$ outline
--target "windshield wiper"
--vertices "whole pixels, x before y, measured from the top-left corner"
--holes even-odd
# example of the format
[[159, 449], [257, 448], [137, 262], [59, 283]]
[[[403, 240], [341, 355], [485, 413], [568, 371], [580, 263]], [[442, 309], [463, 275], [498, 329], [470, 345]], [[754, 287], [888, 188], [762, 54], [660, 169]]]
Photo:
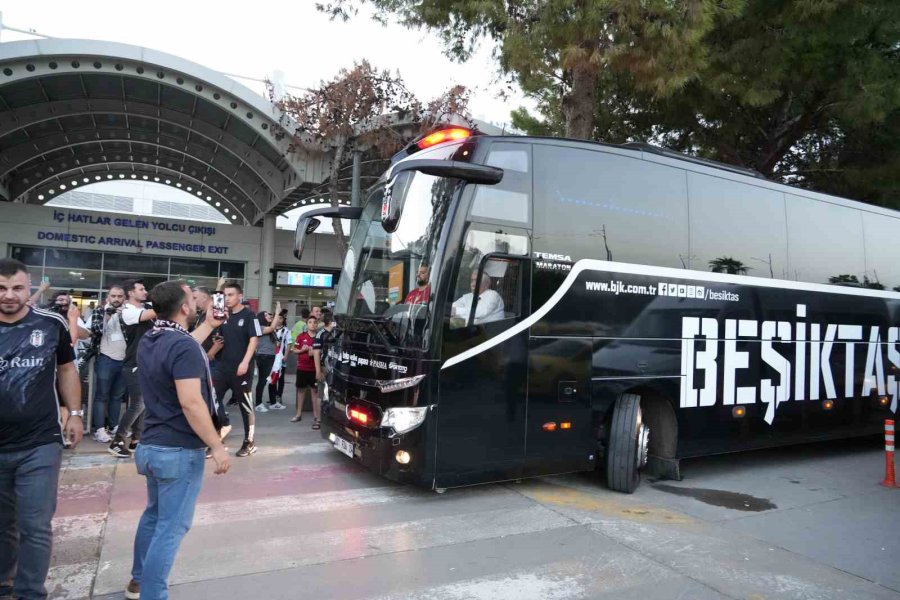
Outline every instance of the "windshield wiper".
[[358, 317], [353, 317], [353, 320], [369, 325], [369, 330], [373, 332], [379, 339], [383, 346], [392, 354], [397, 354], [398, 350], [389, 340], [385, 333], [392, 334], [384, 321], [372, 318]]

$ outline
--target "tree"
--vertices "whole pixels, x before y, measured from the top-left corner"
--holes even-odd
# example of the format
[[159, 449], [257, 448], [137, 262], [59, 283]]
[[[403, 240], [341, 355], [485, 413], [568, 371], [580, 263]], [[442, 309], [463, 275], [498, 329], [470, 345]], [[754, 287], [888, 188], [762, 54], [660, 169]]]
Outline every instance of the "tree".
[[383, 23], [391, 18], [408, 27], [429, 29], [441, 34], [451, 59], [466, 60], [484, 36], [495, 41], [495, 56], [501, 73], [515, 78], [526, 93], [542, 98], [548, 90], [554, 90], [554, 105], [563, 115], [566, 136], [591, 139], [596, 133], [593, 118], [598, 99], [604, 94], [601, 75], [607, 71], [628, 72], [639, 89], [655, 97], [668, 96], [683, 87], [706, 63], [706, 51], [701, 41], [718, 16], [732, 14], [745, 0], [547, 0], [539, 2], [522, 0], [334, 0], [316, 7], [336, 18], [347, 19], [358, 12], [358, 6], [368, 3], [375, 8], [375, 18]]
[[[423, 104], [406, 86], [400, 76], [375, 69], [365, 60], [350, 69], [342, 69], [335, 78], [299, 96], [288, 95], [276, 101], [273, 86], [268, 84], [269, 96], [283, 111], [282, 129], [275, 136], [287, 135], [288, 118], [294, 121], [296, 129], [290, 133], [295, 139], [294, 148], [311, 140], [332, 148], [333, 153], [328, 184], [328, 190], [332, 206], [339, 207], [339, 175], [343, 164], [353, 151], [366, 149], [381, 158], [389, 157], [419, 133], [451, 117], [467, 118], [468, 93], [463, 86], [455, 86], [427, 104]], [[346, 253], [346, 244], [340, 218], [333, 218], [333, 226], [342, 260]]]
[[[678, 94], [662, 97], [648, 93], [634, 76], [624, 71], [605, 71], [600, 78], [604, 93], [598, 97], [594, 117], [597, 136], [609, 142], [648, 140], [681, 151], [745, 167], [790, 184], [898, 208], [900, 160], [900, 3], [887, 0], [860, 1], [848, 0], [774, 2], [770, 0], [748, 0], [739, 16], [718, 17], [702, 41], [707, 59], [696, 77], [687, 82]], [[561, 117], [557, 90], [548, 87], [539, 97], [540, 119], [519, 111], [512, 123], [537, 134], [540, 126], [555, 128]]]
[[744, 265], [742, 261], [729, 257], [720, 257], [710, 261], [708, 263], [712, 272], [740, 275], [746, 275], [751, 268]]
[[850, 286], [860, 286], [859, 281], [856, 275], [848, 274], [841, 274], [836, 276], [830, 276], [828, 280], [830, 284]]

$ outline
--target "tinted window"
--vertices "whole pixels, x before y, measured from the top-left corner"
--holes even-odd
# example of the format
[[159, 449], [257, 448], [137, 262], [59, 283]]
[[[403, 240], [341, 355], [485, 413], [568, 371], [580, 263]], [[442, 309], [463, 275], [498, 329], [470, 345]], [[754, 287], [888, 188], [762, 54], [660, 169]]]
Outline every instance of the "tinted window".
[[685, 171], [641, 160], [636, 153], [634, 158], [599, 151], [534, 144], [535, 233], [534, 244], [536, 251], [572, 256], [572, 260], [591, 258], [681, 268], [688, 253], [688, 228]]
[[494, 142], [485, 161], [488, 165], [504, 169], [503, 179], [496, 185], [477, 185], [470, 214], [474, 219], [511, 222], [526, 227], [531, 221], [531, 178], [530, 167], [531, 144]]
[[864, 230], [866, 269], [864, 275], [873, 286], [879, 284], [888, 290], [892, 290], [900, 285], [900, 234], [900, 219], [866, 212], [862, 212]]
[[103, 272], [103, 282], [102, 287], [107, 290], [111, 284], [122, 284], [125, 280], [132, 279], [138, 279], [142, 281], [149, 292], [155, 284], [169, 280], [167, 276], [135, 274], [132, 272]]
[[127, 271], [135, 273], [157, 273], [168, 274], [169, 259], [165, 257], [146, 255], [108, 254], [104, 255], [104, 269], [111, 271]]
[[787, 237], [783, 193], [735, 181], [688, 172], [691, 247], [690, 268], [696, 270], [748, 275], [767, 278], [787, 278]]
[[[474, 283], [477, 279], [478, 272], [483, 262], [482, 276], [484, 285], [498, 294], [501, 300], [500, 307], [486, 318], [491, 321], [509, 319], [521, 316], [522, 261], [498, 257], [484, 260], [487, 255], [494, 253], [527, 257], [529, 253], [529, 242], [525, 233], [518, 230], [501, 231], [478, 224], [472, 224], [467, 233], [462, 252], [460, 266], [452, 295], [451, 317], [449, 322], [451, 330], [465, 326], [470, 315], [467, 311], [459, 311], [459, 307], [471, 309], [472, 305], [471, 295], [475, 287], [482, 288]], [[481, 324], [476, 318], [475, 325]]]
[[10, 257], [20, 261], [29, 266], [43, 266], [44, 254], [44, 248], [16, 247], [11, 247], [10, 252]]
[[862, 222], [861, 214], [859, 210], [814, 200], [791, 194], [786, 194], [788, 223], [789, 261], [788, 279], [818, 283], [836, 283], [841, 281], [852, 284], [862, 282], [865, 268]]
[[75, 268], [45, 268], [44, 275], [48, 277], [52, 287], [62, 289], [92, 288], [96, 289], [100, 287], [101, 276], [99, 271]]
[[220, 271], [220, 276], [234, 279], [235, 278], [243, 278], [245, 266], [243, 263], [225, 262], [221, 262], [219, 267]]
[[101, 269], [102, 265], [102, 253], [86, 251], [48, 248], [46, 254], [46, 266], [51, 267], [70, 267], [78, 269]]
[[219, 277], [218, 261], [209, 261], [200, 259], [178, 258], [171, 258], [171, 272], [182, 275], [190, 275], [214, 277]]

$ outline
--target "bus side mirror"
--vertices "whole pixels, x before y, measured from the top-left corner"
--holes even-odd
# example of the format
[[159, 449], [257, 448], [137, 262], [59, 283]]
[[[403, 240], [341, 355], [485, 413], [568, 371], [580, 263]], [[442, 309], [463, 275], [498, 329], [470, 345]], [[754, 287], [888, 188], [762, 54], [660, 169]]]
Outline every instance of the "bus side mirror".
[[321, 225], [321, 221], [317, 218], [313, 217], [302, 217], [298, 220], [295, 232], [294, 255], [298, 260], [301, 258], [306, 237], [314, 232]]
[[396, 232], [408, 191], [416, 172], [438, 177], [459, 179], [469, 183], [488, 185], [495, 185], [502, 180], [504, 173], [502, 169], [495, 167], [450, 160], [408, 159], [395, 164], [392, 168], [383, 194], [381, 216], [382, 227], [388, 233]]
[[295, 231], [294, 248], [293, 254], [298, 260], [301, 258], [306, 237], [314, 232], [321, 224], [319, 217], [335, 217], [345, 219], [357, 220], [361, 217], [363, 208], [359, 207], [350, 207], [342, 206], [340, 207], [328, 207], [311, 211], [299, 218], [297, 224]]

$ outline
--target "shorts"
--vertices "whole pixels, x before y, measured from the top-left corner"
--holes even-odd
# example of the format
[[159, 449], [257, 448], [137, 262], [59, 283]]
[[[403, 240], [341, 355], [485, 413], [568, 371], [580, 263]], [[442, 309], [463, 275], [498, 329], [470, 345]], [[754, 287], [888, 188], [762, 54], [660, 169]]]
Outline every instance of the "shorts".
[[302, 371], [298, 370], [296, 374], [296, 388], [311, 388], [316, 386], [316, 375], [315, 371]]

